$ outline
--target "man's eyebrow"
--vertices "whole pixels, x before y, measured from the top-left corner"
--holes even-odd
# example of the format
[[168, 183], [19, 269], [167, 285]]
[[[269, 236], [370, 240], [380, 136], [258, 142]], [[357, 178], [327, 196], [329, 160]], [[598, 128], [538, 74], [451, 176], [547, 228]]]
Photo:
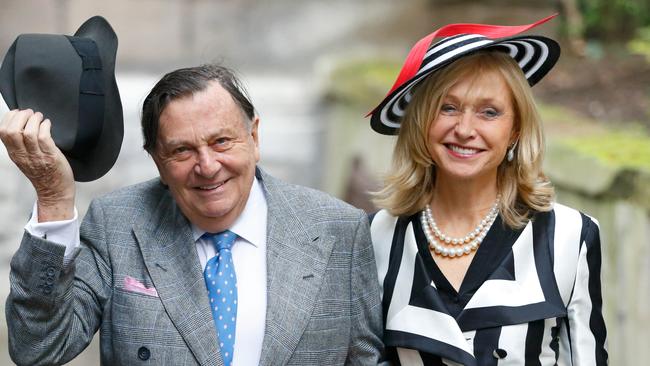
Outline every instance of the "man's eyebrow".
[[160, 140], [163, 145], [170, 146], [186, 145], [190, 143], [185, 140], [171, 138], [173, 139], [165, 140], [162, 139]]
[[[178, 138], [171, 137], [167, 140], [160, 140], [163, 145], [170, 146], [189, 145], [193, 145], [195, 142]], [[208, 142], [217, 138], [231, 135], [232, 130], [225, 128], [227, 129], [221, 129], [210, 134], [206, 135]]]

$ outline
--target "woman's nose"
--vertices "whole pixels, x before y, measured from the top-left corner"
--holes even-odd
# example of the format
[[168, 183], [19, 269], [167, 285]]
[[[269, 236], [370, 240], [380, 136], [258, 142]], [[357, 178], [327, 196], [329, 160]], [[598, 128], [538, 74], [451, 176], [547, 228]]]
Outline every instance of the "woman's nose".
[[469, 110], [464, 110], [459, 116], [454, 130], [457, 135], [462, 138], [465, 139], [473, 137], [475, 132], [474, 127], [474, 119], [475, 117], [473, 111]]

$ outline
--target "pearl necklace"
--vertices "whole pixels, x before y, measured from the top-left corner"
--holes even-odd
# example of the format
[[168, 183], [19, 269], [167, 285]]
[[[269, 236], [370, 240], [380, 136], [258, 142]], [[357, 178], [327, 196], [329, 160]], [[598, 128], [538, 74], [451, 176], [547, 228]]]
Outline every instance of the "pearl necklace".
[[[498, 206], [500, 199], [500, 195], [498, 195], [494, 203], [488, 213], [479, 223], [475, 229], [462, 238], [453, 238], [446, 235], [440, 231], [433, 217], [430, 206], [428, 203], [421, 214], [421, 223], [430, 248], [434, 253], [446, 257], [459, 257], [469, 254], [477, 249], [498, 215]], [[449, 248], [440, 244], [453, 245]]]

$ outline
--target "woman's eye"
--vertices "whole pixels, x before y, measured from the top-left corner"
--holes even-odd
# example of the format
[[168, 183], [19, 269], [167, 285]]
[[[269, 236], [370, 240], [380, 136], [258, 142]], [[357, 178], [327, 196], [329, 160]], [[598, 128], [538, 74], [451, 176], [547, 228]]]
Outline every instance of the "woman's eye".
[[499, 116], [501, 114], [496, 109], [492, 108], [486, 108], [482, 110], [481, 114], [484, 116], [489, 119], [493, 119]]
[[457, 110], [457, 109], [454, 105], [450, 104], [443, 104], [441, 107], [441, 112], [445, 114], [452, 114], [456, 112]]

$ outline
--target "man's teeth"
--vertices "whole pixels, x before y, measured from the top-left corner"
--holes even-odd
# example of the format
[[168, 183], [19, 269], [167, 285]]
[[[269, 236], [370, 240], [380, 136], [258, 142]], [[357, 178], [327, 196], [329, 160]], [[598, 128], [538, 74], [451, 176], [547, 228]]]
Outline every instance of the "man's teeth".
[[210, 190], [215, 189], [221, 186], [222, 185], [224, 184], [222, 183], [219, 184], [211, 186], [205, 186], [199, 187], [200, 189], [205, 190]]
[[448, 145], [451, 150], [459, 154], [464, 155], [470, 155], [475, 154], [479, 152], [479, 150], [470, 148], [465, 148], [454, 145]]

